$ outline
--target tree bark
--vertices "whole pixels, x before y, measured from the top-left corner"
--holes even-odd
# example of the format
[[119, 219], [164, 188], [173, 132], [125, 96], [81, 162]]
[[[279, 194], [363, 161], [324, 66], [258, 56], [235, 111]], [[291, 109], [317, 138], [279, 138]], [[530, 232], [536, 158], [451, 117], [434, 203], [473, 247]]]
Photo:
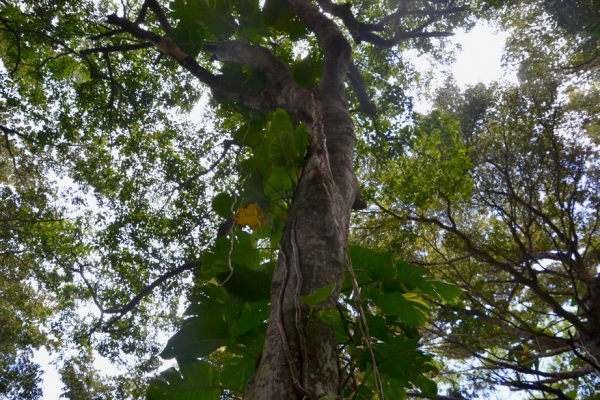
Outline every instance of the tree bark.
[[337, 396], [339, 390], [338, 375], [338, 350], [331, 327], [319, 321], [311, 321], [310, 331], [307, 330], [308, 307], [300, 302], [299, 297], [306, 295], [321, 287], [334, 283], [336, 287], [333, 293], [319, 308], [334, 307], [342, 285], [347, 259], [347, 241], [350, 212], [358, 191], [357, 181], [352, 168], [354, 141], [354, 126], [349, 114], [347, 101], [343, 92], [335, 96], [314, 94], [311, 148], [293, 203], [280, 245], [280, 252], [273, 280], [271, 298], [271, 311], [264, 349], [255, 374], [248, 383], [244, 399], [301, 399], [305, 397], [317, 399], [327, 396]]
[[299, 298], [333, 282], [336, 286], [332, 294], [319, 308], [335, 307], [341, 288], [348, 256], [347, 241], [351, 208], [358, 196], [358, 182], [353, 169], [353, 155], [355, 143], [354, 124], [350, 116], [344, 83], [351, 61], [351, 47], [335, 23], [325, 16], [312, 2], [304, 0], [289, 0], [288, 3], [308, 29], [314, 33], [324, 53], [322, 82], [312, 93], [312, 120], [307, 120], [312, 136], [310, 148], [280, 245], [280, 252], [273, 280], [271, 295], [271, 310], [264, 349], [255, 373], [248, 383], [244, 400], [259, 400], [337, 397], [339, 392], [338, 351], [332, 328], [320, 321], [311, 321], [310, 330], [307, 330], [308, 307], [300, 302]]

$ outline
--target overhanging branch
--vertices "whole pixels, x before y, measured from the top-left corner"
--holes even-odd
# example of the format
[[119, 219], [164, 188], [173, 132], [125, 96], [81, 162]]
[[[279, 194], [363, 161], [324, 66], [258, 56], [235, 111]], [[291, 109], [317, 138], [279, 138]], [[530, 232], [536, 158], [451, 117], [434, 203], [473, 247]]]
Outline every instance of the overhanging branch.
[[159, 50], [175, 59], [179, 64], [202, 82], [208, 85], [212, 90], [221, 94], [240, 104], [262, 112], [268, 112], [274, 110], [274, 105], [266, 95], [251, 93], [247, 91], [233, 87], [198, 64], [194, 58], [181, 50], [173, 40], [165, 36], [161, 36], [137, 26], [129, 20], [119, 17], [115, 14], [112, 14], [107, 17], [107, 22], [120, 28], [137, 38], [151, 43]]
[[[323, 10], [341, 19], [356, 43], [366, 42], [383, 47], [392, 47], [404, 40], [415, 38], [444, 37], [453, 36], [454, 34], [450, 32], [423, 32], [424, 28], [437, 20], [442, 16], [458, 13], [466, 10], [466, 7], [456, 7], [439, 10], [431, 8], [416, 10], [408, 10], [402, 1], [397, 11], [381, 19], [379, 23], [374, 24], [364, 23], [358, 20], [352, 12], [350, 3], [336, 4], [329, 0], [318, 0], [318, 3]], [[400, 27], [395, 30], [392, 38], [387, 39], [373, 32], [382, 32], [387, 24], [394, 22], [396, 23], [406, 16], [428, 16], [429, 18], [427, 22], [409, 31], [405, 31]]]

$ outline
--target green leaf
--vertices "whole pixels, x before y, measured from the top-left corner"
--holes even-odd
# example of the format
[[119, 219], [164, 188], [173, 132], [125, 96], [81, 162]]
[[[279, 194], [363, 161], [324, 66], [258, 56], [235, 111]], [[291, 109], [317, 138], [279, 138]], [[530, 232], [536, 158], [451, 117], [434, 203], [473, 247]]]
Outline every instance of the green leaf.
[[461, 288], [453, 284], [437, 279], [432, 278], [427, 280], [427, 284], [429, 284], [436, 293], [429, 293], [423, 288], [423, 292], [431, 295], [434, 297], [440, 296], [446, 303], [451, 301], [462, 293], [463, 291]]
[[261, 144], [262, 141], [265, 134], [262, 123], [257, 121], [250, 121], [252, 122], [243, 125], [233, 134], [233, 138], [239, 143], [241, 143], [249, 147], [255, 147]]
[[256, 360], [248, 356], [243, 357], [231, 357], [224, 360], [222, 365], [221, 374], [220, 373], [222, 386], [227, 389], [233, 390], [239, 392], [243, 392], [249, 379], [254, 372], [256, 365]]
[[301, 296], [300, 299], [312, 309], [319, 305], [327, 299], [333, 292], [337, 284], [333, 283], [332, 284], [322, 287], [305, 296]]
[[246, 304], [240, 315], [233, 324], [230, 330], [231, 337], [236, 337], [242, 335], [251, 330], [265, 324], [269, 316], [270, 309], [270, 305], [268, 301], [264, 301], [262, 302], [252, 303]]
[[245, 267], [237, 266], [233, 269], [233, 273], [229, 272], [224, 272], [217, 275], [218, 279], [222, 282], [226, 282], [222, 285], [231, 293], [246, 301], [253, 302], [258, 302], [270, 299], [270, 294], [271, 280], [268, 275], [263, 272], [255, 270], [251, 270]]
[[401, 321], [411, 326], [418, 326], [422, 325], [427, 321], [429, 313], [429, 306], [417, 295], [412, 293], [404, 294], [397, 292], [386, 294], [381, 293], [374, 285], [368, 285], [363, 287], [363, 298], [372, 300], [383, 313], [387, 315], [393, 315], [398, 316]]
[[272, 197], [273, 194], [279, 194], [282, 196], [288, 190], [292, 188], [292, 181], [288, 172], [284, 168], [274, 167], [271, 175], [267, 181], [264, 188], [264, 192], [266, 196]]
[[227, 193], [221, 193], [212, 198], [212, 207], [216, 214], [223, 218], [229, 218], [234, 215], [237, 210], [234, 204], [235, 200], [234, 197]]
[[224, 40], [229, 38], [234, 33], [238, 26], [235, 20], [229, 11], [229, 6], [228, 1], [222, 0], [215, 0], [208, 3], [203, 0], [176, 0], [171, 3], [171, 9], [174, 17], [180, 20], [183, 28], [181, 32], [185, 33], [185, 28], [189, 29], [200, 26], [205, 27], [206, 31], [213, 35], [214, 38]]
[[348, 334], [344, 327], [344, 323], [337, 308], [333, 307], [334, 308], [327, 308], [318, 310], [314, 313], [315, 317], [325, 323], [333, 327], [334, 331], [335, 338], [337, 343], [347, 343], [349, 340]]
[[436, 382], [430, 379], [423, 375], [419, 374], [419, 375], [415, 374], [415, 376], [411, 377], [411, 381], [418, 386], [421, 392], [425, 397], [430, 398], [437, 396], [438, 389]]
[[189, 359], [203, 357], [207, 356], [215, 350], [226, 344], [229, 334], [229, 328], [222, 315], [221, 307], [217, 306], [208, 306], [200, 305], [198, 315], [187, 319], [183, 321], [181, 329], [169, 339], [165, 348], [160, 356], [165, 359], [171, 359], [176, 357], [184, 359]]
[[259, 203], [264, 200], [263, 187], [263, 176], [261, 172], [254, 170], [244, 181], [243, 192], [242, 194], [243, 204]]
[[221, 393], [220, 387], [219, 373], [217, 369], [208, 362], [200, 360], [182, 360], [178, 362], [181, 373], [174, 368], [170, 368], [160, 374], [164, 380], [155, 379], [151, 381], [146, 394], [146, 399], [151, 400], [219, 400]]
[[379, 253], [363, 247], [354, 245], [349, 247], [350, 256], [352, 261], [352, 265], [355, 270], [366, 270], [369, 276], [374, 280], [382, 281], [395, 280], [396, 276], [396, 267], [394, 263], [394, 259], [392, 255], [387, 253]]
[[311, 138], [304, 123], [302, 123], [295, 129], [294, 134], [294, 139], [293, 150], [296, 160], [300, 161], [304, 159], [310, 139]]
[[203, 259], [202, 272], [205, 278], [209, 280], [222, 273], [229, 273], [231, 260], [231, 265], [234, 269], [239, 267], [253, 270], [257, 270], [260, 266], [261, 256], [260, 252], [256, 249], [256, 244], [254, 238], [249, 233], [241, 231], [236, 231], [233, 245], [228, 237], [220, 237], [215, 244], [210, 250], [204, 252], [202, 257]]
[[291, 163], [294, 159], [294, 151], [293, 147], [294, 143], [294, 131], [289, 129], [278, 130], [272, 138], [269, 147], [269, 160], [274, 167], [282, 167]]

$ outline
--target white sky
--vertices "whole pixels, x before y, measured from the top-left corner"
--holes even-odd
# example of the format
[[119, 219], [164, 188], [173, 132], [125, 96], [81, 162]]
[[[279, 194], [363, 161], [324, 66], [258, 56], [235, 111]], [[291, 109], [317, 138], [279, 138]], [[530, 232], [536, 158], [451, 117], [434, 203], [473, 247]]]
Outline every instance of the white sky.
[[[506, 75], [501, 67], [501, 61], [505, 42], [508, 36], [506, 32], [495, 33], [495, 28], [480, 23], [468, 33], [459, 29], [451, 39], [462, 46], [462, 50], [456, 55], [456, 61], [449, 69], [458, 85], [462, 88], [480, 83], [488, 84], [494, 81], [503, 80], [517, 82], [516, 74], [512, 73]], [[432, 63], [426, 55], [418, 57], [409, 52], [404, 56], [413, 62], [418, 70], [426, 71]], [[431, 111], [431, 102], [422, 96], [413, 95], [414, 99], [414, 110], [420, 113], [425, 114]], [[430, 88], [432, 94], [435, 87], [443, 84], [445, 77], [443, 73], [449, 68], [443, 66], [436, 75]]]
[[[504, 33], [494, 34], [494, 29], [483, 25], [481, 25], [466, 33], [460, 31], [452, 38], [462, 45], [463, 50], [457, 57], [456, 63], [452, 66], [451, 70], [458, 85], [463, 87], [481, 82], [487, 84], [495, 80], [506, 79], [515, 82], [515, 76], [504, 76], [501, 67], [501, 59], [505, 41], [508, 35]], [[34, 360], [44, 368], [43, 382], [44, 400], [58, 400], [62, 389], [62, 383], [56, 369], [50, 362], [56, 357], [48, 354], [45, 350], [41, 350], [36, 353]], [[114, 366], [98, 356], [94, 366], [106, 374], [114, 374]], [[415, 106], [415, 110], [426, 113], [430, 108], [430, 104], [425, 101], [420, 101]], [[417, 66], [429, 66], [426, 57], [412, 58]], [[510, 399], [517, 399], [522, 397], [513, 394], [512, 396], [506, 392], [502, 391], [497, 398]]]
[[505, 42], [508, 36], [507, 32], [500, 32], [494, 35], [494, 29], [486, 25], [479, 25], [467, 33], [459, 30], [453, 38], [456, 42], [460, 43], [463, 49], [462, 53], [457, 58], [457, 62], [453, 65], [452, 70], [455, 79], [459, 86], [473, 85], [479, 82], [488, 83], [502, 78], [510, 80], [514, 80], [515, 76], [503, 76], [503, 71], [500, 66]]

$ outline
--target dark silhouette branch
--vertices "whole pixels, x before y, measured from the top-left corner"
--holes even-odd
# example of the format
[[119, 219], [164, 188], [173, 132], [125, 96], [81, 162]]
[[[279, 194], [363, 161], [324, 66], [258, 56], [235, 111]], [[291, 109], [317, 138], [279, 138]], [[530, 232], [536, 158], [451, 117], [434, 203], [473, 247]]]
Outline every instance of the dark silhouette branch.
[[145, 42], [143, 43], [138, 43], [126, 45], [119, 45], [103, 47], [97, 48], [87, 49], [80, 52], [81, 55], [86, 55], [96, 53], [122, 52], [149, 48], [154, 46], [150, 43]]
[[11, 76], [15, 74], [19, 67], [21, 56], [21, 37], [20, 32], [11, 27], [8, 21], [0, 15], [0, 22], [5, 26], [8, 31], [12, 33], [15, 38], [17, 49], [17, 55], [14, 67], [13, 68], [10, 73]]
[[407, 391], [406, 394], [408, 397], [421, 398], [426, 398], [432, 400], [464, 400], [464, 398], [462, 397], [444, 396], [440, 396], [430, 397], [426, 396], [420, 392], [414, 391]]
[[[325, 11], [341, 19], [356, 43], [366, 42], [383, 47], [392, 47], [404, 40], [415, 38], [444, 37], [453, 36], [452, 32], [421, 32], [425, 27], [436, 21], [439, 17], [465, 11], [467, 7], [457, 7], [440, 10], [435, 10], [431, 8], [423, 10], [408, 10], [402, 2], [397, 11], [383, 18], [379, 23], [373, 24], [360, 22], [352, 12], [350, 3], [336, 4], [329, 0], [318, 0], [319, 6]], [[394, 32], [393, 38], [388, 39], [384, 38], [378, 34], [374, 33], [383, 31], [386, 25], [391, 22], [398, 21], [407, 16], [428, 16], [430, 17], [426, 23], [412, 30], [406, 32], [399, 28]]]
[[197, 173], [192, 176], [183, 182], [179, 184], [178, 189], [180, 189], [190, 185], [194, 181], [198, 179], [198, 178], [211, 172], [215, 169], [225, 157], [228, 151], [233, 144], [237, 144], [236, 140], [224, 140], [222, 144], [223, 144], [224, 148], [219, 158], [207, 169]]
[[145, 297], [166, 280], [178, 275], [185, 271], [200, 267], [203, 263], [200, 259], [195, 261], [191, 261], [186, 263], [181, 266], [162, 275], [155, 280], [149, 285], [142, 290], [122, 308], [101, 310], [107, 314], [124, 314], [130, 311]]
[[560, 400], [573, 400], [564, 394], [561, 390], [553, 388], [537, 382], [530, 382], [512, 381], [501, 383], [506, 386], [511, 386], [517, 388], [528, 390], [536, 390], [552, 394], [556, 396]]
[[366, 114], [374, 116], [377, 112], [376, 107], [374, 103], [372, 103], [366, 90], [363, 78], [360, 72], [353, 62], [350, 65], [348, 72], [348, 77], [350, 81], [353, 91], [360, 105], [359, 111], [366, 113]]
[[515, 281], [528, 287], [542, 300], [549, 305], [556, 315], [563, 318], [569, 322], [580, 332], [587, 332], [587, 328], [578, 316], [564, 309], [559, 302], [555, 299], [547, 292], [542, 289], [536, 281], [525, 276], [512, 265], [498, 260], [485, 251], [475, 246], [469, 237], [455, 227], [446, 224], [436, 218], [429, 218], [422, 216], [401, 216], [388, 209], [376, 201], [373, 202], [384, 212], [402, 221], [410, 221], [435, 225], [444, 230], [455, 235], [464, 243], [466, 250], [475, 257], [483, 261], [508, 273], [514, 277]]
[[[117, 330], [108, 329], [112, 326], [128, 313], [134, 309], [138, 304], [156, 288], [167, 280], [189, 270], [197, 268], [202, 265], [202, 260], [196, 260], [185, 263], [181, 266], [162, 275], [156, 279], [142, 290], [124, 306], [120, 308], [104, 309], [100, 303], [92, 286], [85, 277], [83, 273], [83, 267], [80, 266], [79, 272], [92, 296], [94, 302], [101, 314], [99, 319], [85, 335], [76, 337], [76, 339], [86, 338], [90, 338], [95, 332], [99, 330], [104, 333], [116, 332]], [[117, 314], [112, 317], [104, 324], [104, 314]], [[124, 330], [128, 328], [119, 328], [118, 331]]]
[[134, 22], [135, 25], [145, 22], [146, 13], [148, 9], [151, 9], [155, 15], [164, 32], [168, 34], [172, 32], [172, 28], [166, 15], [162, 8], [156, 0], [146, 0], [143, 5], [138, 16]]

